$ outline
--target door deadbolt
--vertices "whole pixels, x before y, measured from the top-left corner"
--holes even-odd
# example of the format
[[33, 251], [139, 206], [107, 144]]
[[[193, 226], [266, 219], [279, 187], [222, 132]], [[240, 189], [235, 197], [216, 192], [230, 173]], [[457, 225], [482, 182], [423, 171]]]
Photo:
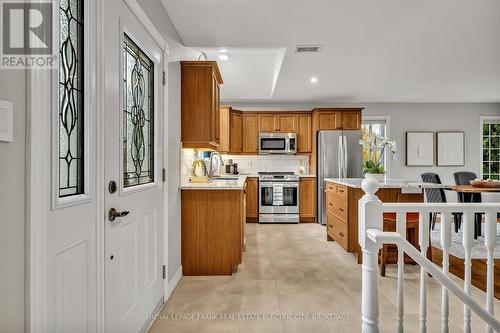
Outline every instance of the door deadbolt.
[[123, 217], [129, 214], [129, 211], [118, 212], [115, 208], [111, 208], [108, 213], [108, 217], [109, 221], [113, 221], [117, 218]]
[[115, 181], [113, 180], [111, 181], [110, 181], [108, 185], [108, 189], [109, 193], [113, 194], [114, 193], [117, 191], [117, 185]]

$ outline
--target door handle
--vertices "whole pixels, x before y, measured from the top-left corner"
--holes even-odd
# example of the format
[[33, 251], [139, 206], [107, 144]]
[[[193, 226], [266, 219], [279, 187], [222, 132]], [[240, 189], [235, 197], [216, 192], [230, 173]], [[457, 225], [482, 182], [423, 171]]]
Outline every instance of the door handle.
[[348, 176], [347, 172], [348, 170], [348, 153], [346, 136], [343, 136], [343, 144], [344, 162], [343, 166], [344, 170], [344, 178], [347, 178]]
[[114, 208], [110, 208], [109, 212], [108, 213], [108, 217], [109, 221], [113, 221], [117, 218], [123, 217], [129, 214], [129, 211], [125, 211], [119, 212]]

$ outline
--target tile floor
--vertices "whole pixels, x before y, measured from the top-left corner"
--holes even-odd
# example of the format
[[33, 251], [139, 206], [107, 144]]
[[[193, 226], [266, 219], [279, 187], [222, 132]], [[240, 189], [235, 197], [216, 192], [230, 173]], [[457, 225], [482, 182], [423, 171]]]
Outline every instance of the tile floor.
[[[317, 224], [277, 225], [247, 224], [247, 251], [237, 273], [232, 276], [198, 277], [183, 277], [160, 313], [150, 332], [218, 332], [257, 332], [261, 333], [302, 332], [360, 332], [361, 286], [361, 267], [357, 264], [354, 256], [345, 252], [336, 242], [326, 242], [325, 228]], [[381, 329], [385, 332], [395, 332], [396, 302], [396, 265], [388, 265], [387, 277], [379, 279]], [[419, 267], [410, 265], [405, 268], [405, 332], [417, 332], [419, 316]], [[434, 279], [428, 278], [428, 332], [440, 332], [441, 287]], [[462, 331], [463, 309], [456, 297], [450, 297], [450, 332]], [[484, 326], [477, 317], [472, 316], [473, 332], [484, 332]], [[473, 286], [473, 297], [483, 303], [485, 294]], [[495, 312], [500, 314], [500, 302], [496, 300]], [[324, 315], [323, 318], [311, 318], [315, 315]], [[279, 319], [278, 314], [286, 316]]]

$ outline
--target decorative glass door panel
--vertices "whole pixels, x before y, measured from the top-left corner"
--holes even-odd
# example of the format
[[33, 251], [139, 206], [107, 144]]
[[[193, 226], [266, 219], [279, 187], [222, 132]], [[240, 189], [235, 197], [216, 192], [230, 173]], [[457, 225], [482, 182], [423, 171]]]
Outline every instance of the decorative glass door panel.
[[123, 115], [123, 181], [124, 187], [129, 187], [154, 182], [154, 62], [124, 33], [124, 54]]
[[59, 197], [66, 197], [84, 193], [84, 99], [83, 92], [84, 72], [83, 49], [83, 1], [77, 0], [68, 0], [60, 2], [59, 13], [60, 20], [59, 25], [59, 142]]

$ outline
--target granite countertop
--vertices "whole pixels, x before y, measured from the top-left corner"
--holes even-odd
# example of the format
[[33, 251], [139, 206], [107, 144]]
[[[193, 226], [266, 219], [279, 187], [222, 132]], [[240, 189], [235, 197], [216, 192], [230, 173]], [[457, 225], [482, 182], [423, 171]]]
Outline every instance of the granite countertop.
[[[183, 190], [243, 190], [247, 176], [245, 175], [241, 175], [237, 176], [228, 176], [235, 179], [233, 180], [213, 180], [208, 183], [190, 183], [188, 178], [183, 179], [181, 182], [180, 189]], [[224, 175], [221, 177], [229, 177]]]
[[[394, 179], [387, 179], [378, 183], [381, 188], [401, 188], [410, 189], [433, 188], [441, 188], [445, 189], [451, 187], [451, 185], [440, 184], [426, 183], [418, 181], [409, 181]], [[325, 178], [325, 182], [332, 182], [340, 184], [346, 186], [354, 188], [361, 188], [361, 184], [364, 178]]]

